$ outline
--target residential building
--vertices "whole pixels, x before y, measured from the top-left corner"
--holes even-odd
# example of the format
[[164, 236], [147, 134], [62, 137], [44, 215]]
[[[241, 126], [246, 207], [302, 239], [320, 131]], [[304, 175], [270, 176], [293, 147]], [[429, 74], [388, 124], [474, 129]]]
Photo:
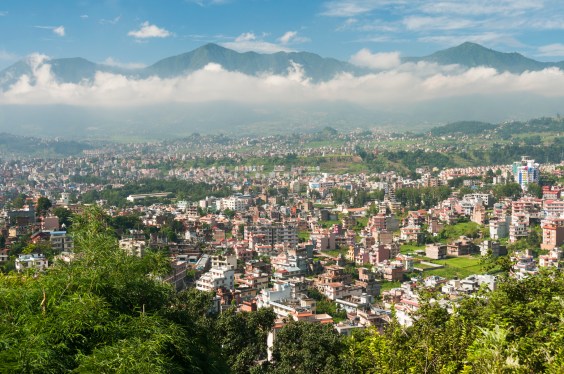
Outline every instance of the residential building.
[[515, 182], [519, 183], [523, 191], [527, 191], [529, 183], [538, 183], [540, 177], [539, 164], [534, 161], [527, 156], [523, 156], [520, 162], [515, 162], [512, 168]]
[[41, 271], [45, 270], [48, 266], [48, 261], [46, 257], [42, 254], [32, 253], [34, 254], [23, 254], [19, 255], [15, 261], [15, 265], [16, 271], [21, 272], [29, 269], [33, 269]]
[[426, 257], [437, 260], [438, 259], [442, 259], [446, 258], [447, 254], [447, 246], [442, 244], [427, 244], [426, 247], [425, 253]]
[[221, 268], [212, 268], [206, 273], [201, 276], [196, 282], [196, 289], [209, 292], [211, 291], [215, 291], [220, 288], [224, 288], [227, 290], [234, 290], [234, 270], [227, 267], [223, 267]]
[[119, 247], [123, 250], [129, 255], [133, 256], [142, 257], [144, 253], [146, 246], [146, 242], [143, 240], [138, 240], [131, 238], [128, 238], [119, 240]]
[[53, 249], [59, 252], [64, 252], [62, 251], [71, 252], [74, 248], [74, 244], [73, 239], [69, 234], [68, 236], [66, 231], [50, 231], [50, 242]]

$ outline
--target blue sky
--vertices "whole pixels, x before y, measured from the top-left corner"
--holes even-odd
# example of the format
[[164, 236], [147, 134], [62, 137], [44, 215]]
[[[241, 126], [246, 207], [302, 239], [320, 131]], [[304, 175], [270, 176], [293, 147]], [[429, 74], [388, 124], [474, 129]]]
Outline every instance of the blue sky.
[[239, 50], [255, 50], [261, 52], [271, 52], [279, 50], [306, 50], [325, 56], [346, 60], [363, 48], [376, 52], [399, 52], [402, 56], [427, 54], [469, 40], [503, 51], [518, 51], [535, 59], [553, 61], [564, 59], [564, 0], [478, 0], [474, 1], [442, 0], [172, 0], [83, 0], [77, 1], [5, 0], [0, 2], [0, 69], [31, 53], [40, 53], [54, 58], [80, 56], [96, 62], [106, 62], [111, 64], [146, 65], [168, 56], [183, 53], [209, 42], [217, 43]]

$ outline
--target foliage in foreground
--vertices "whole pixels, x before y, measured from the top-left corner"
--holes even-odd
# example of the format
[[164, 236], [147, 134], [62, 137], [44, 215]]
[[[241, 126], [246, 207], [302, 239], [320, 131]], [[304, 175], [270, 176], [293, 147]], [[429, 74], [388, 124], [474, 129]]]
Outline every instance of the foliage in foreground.
[[251, 313], [236, 313], [231, 309], [219, 315], [210, 314], [211, 295], [192, 290], [176, 293], [158, 278], [168, 271], [167, 260], [157, 253], [150, 253], [143, 258], [129, 257], [119, 250], [106, 216], [94, 207], [73, 221], [77, 257], [69, 264], [60, 263], [44, 274], [16, 274], [0, 275], [0, 373], [92, 373], [413, 373], [564, 373], [564, 275], [557, 270], [548, 270], [522, 281], [503, 277], [497, 290], [461, 300], [451, 315], [427, 296], [412, 328], [403, 328], [394, 322], [382, 333], [371, 328], [344, 339], [329, 325], [292, 322], [278, 332], [272, 352], [273, 362], [266, 362], [266, 338], [273, 325], [274, 315], [270, 308]]
[[[27, 373], [55, 373], [73, 371], [80, 373], [102, 372], [110, 373], [224, 373], [229, 371], [228, 363], [232, 361], [216, 340], [216, 335], [229, 328], [230, 321], [222, 322], [226, 317], [210, 315], [211, 295], [191, 290], [176, 294], [169, 285], [158, 279], [169, 271], [168, 260], [159, 253], [150, 253], [142, 258], [128, 256], [118, 247], [107, 217], [94, 207], [75, 219], [73, 226], [77, 257], [71, 263], [59, 263], [45, 274], [18, 274], [0, 275], [0, 372]], [[265, 355], [266, 336], [257, 333], [256, 324], [249, 323], [245, 326], [251, 336], [240, 344], [242, 349], [251, 344], [249, 366]], [[252, 317], [260, 316], [262, 330], [269, 331], [274, 318], [270, 310]], [[238, 319], [247, 323], [249, 316], [243, 315]]]

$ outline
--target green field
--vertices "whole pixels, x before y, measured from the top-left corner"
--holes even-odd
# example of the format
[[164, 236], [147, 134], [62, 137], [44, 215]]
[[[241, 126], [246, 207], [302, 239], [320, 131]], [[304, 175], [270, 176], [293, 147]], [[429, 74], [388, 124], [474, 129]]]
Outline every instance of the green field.
[[406, 254], [413, 253], [418, 250], [425, 250], [425, 245], [418, 246], [416, 245], [406, 244], [402, 244], [400, 248], [400, 252], [403, 254]]
[[348, 253], [348, 249], [346, 248], [344, 249], [340, 249], [324, 251], [321, 251], [321, 253], [328, 255], [332, 257], [336, 257], [341, 254], [345, 255]]
[[400, 287], [401, 286], [401, 282], [397, 281], [393, 282], [385, 281], [381, 283], [381, 292], [386, 291], [391, 289]]
[[424, 272], [424, 276], [435, 275], [451, 279], [455, 277], [462, 278], [468, 277], [470, 275], [484, 273], [479, 257], [457, 257], [453, 258], [449, 258], [445, 260], [434, 260], [430, 262], [446, 266], [444, 268], [426, 271]]
[[416, 264], [414, 264], [414, 267], [424, 269], [422, 270], [433, 269], [435, 268], [432, 266], [420, 263]]
[[447, 225], [441, 233], [441, 242], [447, 243], [457, 239], [461, 236], [466, 236], [473, 237], [479, 232], [480, 226], [473, 222], [465, 222], [461, 223], [458, 223], [454, 225]]

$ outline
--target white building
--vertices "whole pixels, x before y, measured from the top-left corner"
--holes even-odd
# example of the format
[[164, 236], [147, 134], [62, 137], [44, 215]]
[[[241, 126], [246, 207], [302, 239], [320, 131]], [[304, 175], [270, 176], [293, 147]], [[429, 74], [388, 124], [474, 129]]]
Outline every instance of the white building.
[[506, 238], [509, 234], [509, 226], [510, 216], [503, 216], [499, 217], [490, 219], [489, 224], [490, 237], [495, 240], [502, 238]]
[[219, 268], [213, 268], [209, 271], [201, 276], [196, 283], [196, 289], [203, 291], [215, 291], [219, 288], [224, 288], [228, 290], [234, 290], [234, 270], [226, 267]]
[[23, 254], [18, 256], [18, 257], [15, 261], [15, 266], [17, 271], [20, 272], [24, 271], [28, 269], [36, 269], [41, 271], [46, 269], [48, 266], [48, 261], [43, 254]]
[[211, 267], [214, 268], [220, 268], [225, 267], [231, 269], [236, 269], [237, 267], [237, 258], [236, 254], [219, 254], [215, 255], [212, 255], [211, 260]]
[[234, 195], [228, 198], [224, 198], [216, 201], [216, 208], [219, 210], [223, 210], [228, 209], [234, 211], [241, 212], [246, 210], [249, 205], [251, 200], [251, 196], [239, 195]]
[[539, 164], [532, 159], [528, 158], [527, 156], [523, 156], [520, 162], [514, 162], [512, 169], [515, 181], [515, 182], [519, 183], [523, 191], [527, 191], [529, 183], [538, 183], [540, 175], [539, 168]]
[[260, 221], [253, 225], [245, 225], [244, 230], [244, 239], [251, 241], [253, 237], [260, 236], [264, 238], [264, 244], [272, 246], [279, 244], [285, 244], [292, 248], [298, 245], [298, 230], [296, 224], [273, 222], [266, 220], [263, 221]]
[[269, 289], [262, 289], [256, 299], [258, 308], [270, 307], [272, 302], [277, 302], [290, 299], [292, 292], [291, 285], [288, 283], [274, 283], [273, 288]]
[[119, 241], [119, 246], [122, 250], [126, 251], [128, 255], [142, 257], [144, 253], [146, 245], [145, 241], [138, 240], [130, 238], [126, 238]]

